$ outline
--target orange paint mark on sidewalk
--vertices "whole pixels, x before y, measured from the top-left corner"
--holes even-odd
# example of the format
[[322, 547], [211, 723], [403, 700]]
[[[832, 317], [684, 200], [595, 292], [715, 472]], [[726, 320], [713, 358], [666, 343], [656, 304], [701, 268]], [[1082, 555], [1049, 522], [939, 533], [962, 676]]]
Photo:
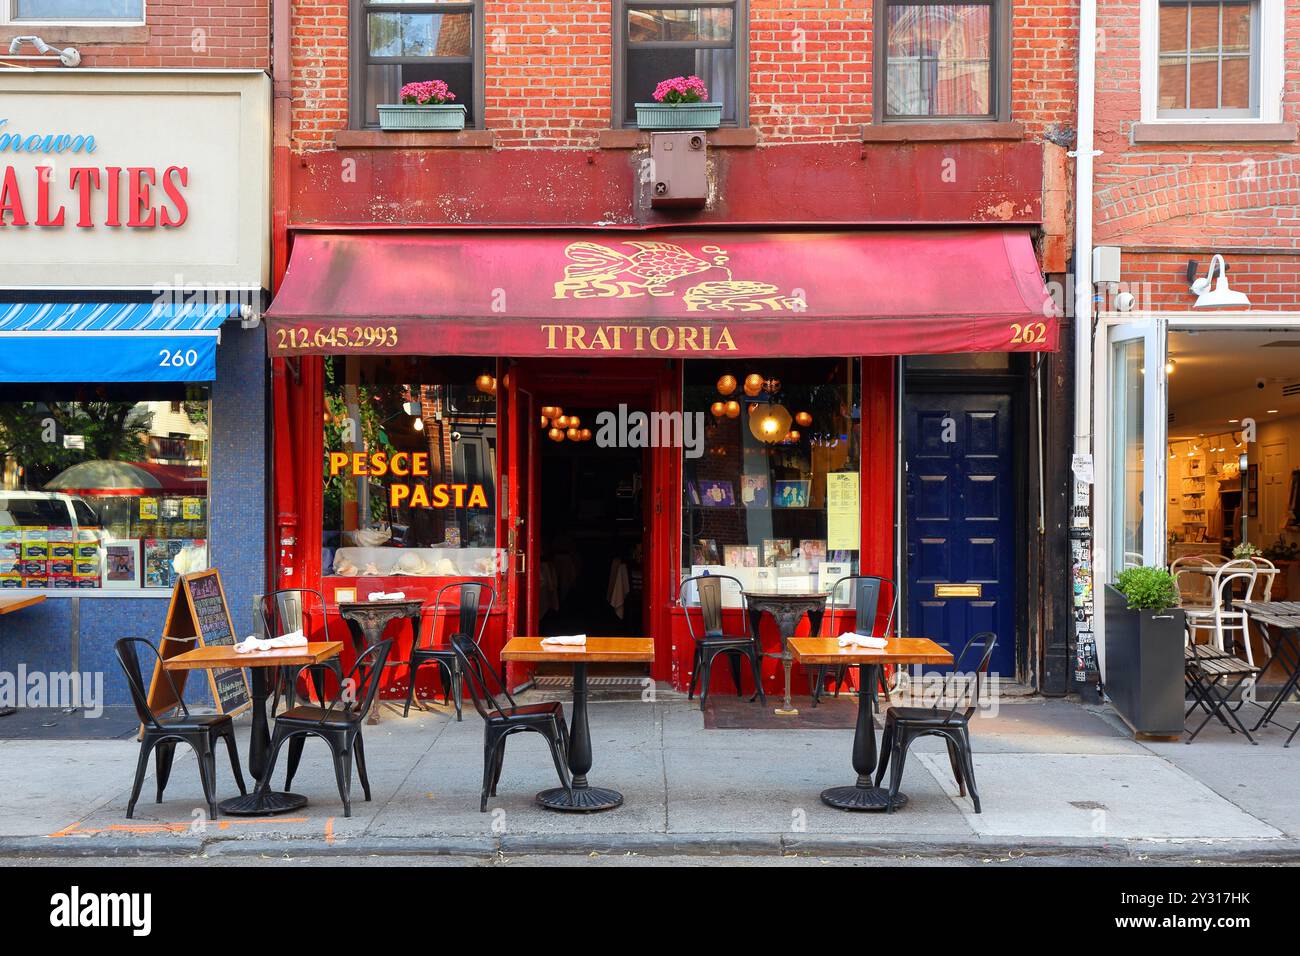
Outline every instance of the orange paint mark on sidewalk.
[[[63, 829], [47, 835], [50, 839], [81, 835], [93, 835], [103, 833], [147, 834], [164, 833], [181, 833], [190, 831], [194, 825], [192, 820], [179, 822], [163, 822], [144, 824], [115, 824], [98, 828], [82, 828], [79, 823], [74, 823]], [[272, 819], [223, 819], [209, 822], [205, 825], [223, 832], [237, 826], [266, 825], [272, 823], [306, 823], [310, 819], [305, 817], [281, 817]]]
[[334, 824], [335, 818], [331, 816], [327, 819], [325, 827], [325, 839], [326, 843], [331, 845], [335, 842], [334, 831]]

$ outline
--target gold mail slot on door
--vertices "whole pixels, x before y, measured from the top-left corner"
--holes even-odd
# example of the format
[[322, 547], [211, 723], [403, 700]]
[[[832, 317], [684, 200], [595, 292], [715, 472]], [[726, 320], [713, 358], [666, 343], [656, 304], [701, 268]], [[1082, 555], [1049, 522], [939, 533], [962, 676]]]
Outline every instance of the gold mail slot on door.
[[982, 598], [982, 584], [976, 583], [963, 583], [961, 584], [935, 584], [934, 589], [934, 598]]

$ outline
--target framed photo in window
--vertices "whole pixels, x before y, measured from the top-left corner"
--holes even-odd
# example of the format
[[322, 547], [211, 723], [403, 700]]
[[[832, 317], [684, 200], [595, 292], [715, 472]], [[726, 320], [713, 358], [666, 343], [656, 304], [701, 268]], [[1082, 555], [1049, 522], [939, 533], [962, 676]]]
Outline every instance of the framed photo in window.
[[135, 539], [113, 541], [104, 546], [103, 565], [101, 571], [103, 588], [107, 590], [131, 590], [140, 588], [140, 540]]

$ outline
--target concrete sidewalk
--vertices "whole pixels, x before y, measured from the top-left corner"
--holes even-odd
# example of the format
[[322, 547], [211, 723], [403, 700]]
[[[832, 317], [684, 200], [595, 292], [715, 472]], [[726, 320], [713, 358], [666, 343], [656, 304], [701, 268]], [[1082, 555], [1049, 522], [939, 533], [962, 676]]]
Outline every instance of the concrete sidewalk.
[[[364, 803], [359, 783], [353, 785], [353, 818], [344, 818], [325, 744], [309, 741], [293, 789], [311, 799], [304, 811], [283, 817], [206, 819], [193, 755], [179, 750], [164, 804], [153, 804], [153, 779], [146, 782], [134, 821], [123, 816], [138, 747], [134, 740], [0, 740], [0, 859], [129, 855], [195, 856], [440, 855], [471, 859], [552, 854], [606, 854], [1007, 858], [1062, 855], [1111, 861], [1300, 862], [1300, 747], [1283, 751], [1284, 730], [1264, 729], [1257, 747], [1215, 725], [1193, 743], [1135, 743], [1104, 709], [1039, 699], [1003, 703], [995, 716], [979, 715], [972, 729], [984, 813], [975, 815], [968, 799], [958, 798], [942, 743], [931, 738], [915, 745], [903, 779], [909, 805], [893, 814], [852, 814], [828, 808], [818, 798], [822, 788], [853, 783], [850, 730], [706, 730], [700, 710], [677, 695], [661, 693], [656, 701], [593, 701], [591, 708], [594, 761], [591, 782], [623, 791], [625, 806], [595, 815], [567, 815], [541, 810], [533, 794], [557, 782], [544, 742], [535, 735], [511, 738], [497, 797], [479, 813], [483, 723], [471, 709], [461, 724], [440, 711], [386, 719], [364, 732], [374, 800]], [[236, 792], [223, 754], [218, 754], [218, 792], [223, 798]], [[238, 733], [242, 759], [247, 759], [247, 720]], [[1283, 719], [1300, 720], [1300, 705], [1286, 705]], [[275, 778], [283, 785], [283, 757]], [[825, 706], [852, 707], [846, 699]]]

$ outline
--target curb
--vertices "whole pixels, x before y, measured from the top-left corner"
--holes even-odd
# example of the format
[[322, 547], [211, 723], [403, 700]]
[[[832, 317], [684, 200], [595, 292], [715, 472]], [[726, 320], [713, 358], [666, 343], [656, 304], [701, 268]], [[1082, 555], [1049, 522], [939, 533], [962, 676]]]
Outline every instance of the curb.
[[331, 843], [298, 839], [165, 838], [100, 836], [72, 838], [26, 837], [0, 839], [0, 867], [27, 858], [75, 860], [99, 857], [131, 857], [233, 859], [262, 856], [271, 857], [353, 858], [365, 856], [442, 857], [483, 860], [544, 855], [574, 856], [615, 855], [709, 857], [735, 856], [770, 857], [955, 858], [1000, 861], [1047, 859], [1063, 855], [1090, 860], [1100, 865], [1134, 862], [1177, 864], [1197, 862], [1229, 864], [1300, 864], [1300, 841], [1181, 840], [1177, 841], [1006, 838], [942, 840], [923, 834], [896, 834], [886, 838], [859, 835], [766, 833], [617, 834], [533, 834], [493, 837], [441, 837], [340, 839]]

